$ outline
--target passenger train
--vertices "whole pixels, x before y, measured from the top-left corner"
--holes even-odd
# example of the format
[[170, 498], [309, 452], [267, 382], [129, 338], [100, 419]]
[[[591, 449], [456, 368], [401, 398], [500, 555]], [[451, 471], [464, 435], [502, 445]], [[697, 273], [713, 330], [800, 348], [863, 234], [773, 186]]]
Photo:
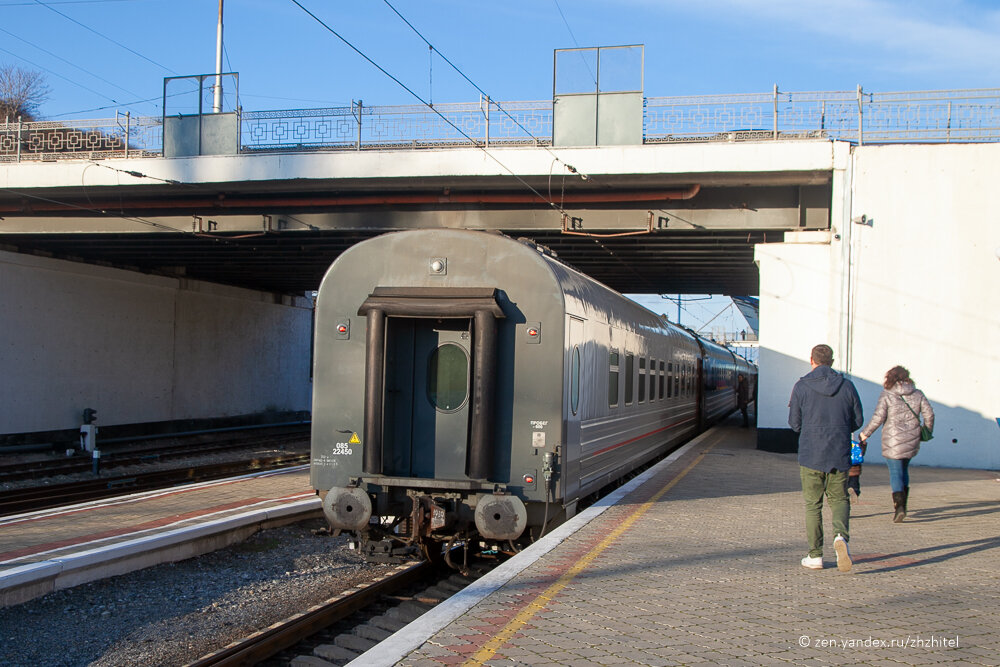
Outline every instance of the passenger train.
[[325, 515], [333, 529], [352, 532], [359, 546], [371, 559], [388, 560], [421, 552], [436, 558], [444, 543], [519, 546], [539, 537], [549, 527], [573, 515], [580, 501], [675, 447], [737, 409], [735, 388], [739, 372], [755, 387], [756, 368], [727, 349], [674, 325], [563, 263], [540, 245], [494, 233], [460, 230], [430, 229], [389, 233], [357, 244], [338, 257], [321, 282], [316, 307], [311, 483], [322, 498]]

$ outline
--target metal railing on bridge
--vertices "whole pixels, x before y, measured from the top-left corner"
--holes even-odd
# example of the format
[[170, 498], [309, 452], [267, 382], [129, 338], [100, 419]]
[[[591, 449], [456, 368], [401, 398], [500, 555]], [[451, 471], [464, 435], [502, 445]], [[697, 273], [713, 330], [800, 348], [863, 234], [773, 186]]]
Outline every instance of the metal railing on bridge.
[[[784, 140], [827, 138], [859, 143], [982, 142], [1000, 141], [1000, 89], [879, 93], [857, 91], [831, 92], [781, 92], [776, 87], [770, 93], [645, 98], [643, 143]], [[426, 106], [365, 106], [359, 102], [348, 107], [268, 111], [241, 111], [239, 152], [243, 153], [524, 145], [552, 145], [552, 101], [500, 102], [485, 100], [479, 103]], [[127, 114], [111, 119], [27, 122], [8, 119], [0, 123], [0, 162], [153, 157], [163, 155], [162, 117], [132, 117]]]

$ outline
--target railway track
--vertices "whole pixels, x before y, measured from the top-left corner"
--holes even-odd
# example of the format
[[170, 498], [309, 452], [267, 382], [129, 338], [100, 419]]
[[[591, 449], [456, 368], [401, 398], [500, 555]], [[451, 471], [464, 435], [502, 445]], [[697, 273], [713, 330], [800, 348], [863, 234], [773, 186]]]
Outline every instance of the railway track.
[[[236, 432], [222, 436], [214, 433], [212, 439], [198, 438], [193, 439], [173, 438], [174, 443], [138, 447], [125, 443], [101, 448], [100, 464], [102, 469], [163, 462], [194, 456], [201, 456], [260, 446], [283, 448], [291, 444], [309, 440], [308, 426], [296, 426], [255, 433]], [[82, 456], [70, 458], [34, 460], [0, 464], [0, 483], [30, 479], [42, 479], [55, 476], [90, 472], [93, 466], [92, 459]]]
[[0, 491], [0, 516], [4, 516], [111, 497], [128, 493], [165, 488], [182, 484], [221, 478], [229, 476], [263, 470], [277, 469], [309, 463], [309, 453], [294, 453], [286, 455], [223, 463], [158, 470], [152, 472], [95, 479]]
[[289, 618], [191, 663], [188, 667], [206, 667], [246, 665], [262, 665], [269, 667], [302, 666], [320, 664], [345, 665], [392, 634], [474, 581], [479, 575], [462, 575], [424, 561], [399, 566], [396, 571], [367, 586], [352, 589], [304, 612]]

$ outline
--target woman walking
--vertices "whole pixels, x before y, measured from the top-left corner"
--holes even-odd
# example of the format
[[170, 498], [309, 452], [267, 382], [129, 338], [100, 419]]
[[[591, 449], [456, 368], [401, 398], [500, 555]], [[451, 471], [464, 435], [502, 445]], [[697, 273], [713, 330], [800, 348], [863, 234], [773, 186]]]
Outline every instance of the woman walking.
[[882, 439], [882, 454], [886, 461], [889, 469], [893, 503], [895, 511], [893, 521], [900, 524], [906, 516], [909, 487], [908, 465], [911, 459], [918, 453], [921, 441], [921, 415], [927, 430], [933, 431], [934, 413], [929, 402], [921, 391], [916, 389], [907, 369], [901, 366], [895, 366], [886, 373], [882, 392], [871, 420], [861, 431], [858, 439], [864, 446], [868, 437], [884, 424]]

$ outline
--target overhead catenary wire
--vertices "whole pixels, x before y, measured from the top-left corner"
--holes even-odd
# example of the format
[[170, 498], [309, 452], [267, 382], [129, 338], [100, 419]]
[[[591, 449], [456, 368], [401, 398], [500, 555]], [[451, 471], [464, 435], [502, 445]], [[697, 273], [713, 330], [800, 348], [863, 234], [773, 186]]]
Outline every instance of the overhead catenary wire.
[[484, 97], [490, 101], [522, 131], [529, 137], [535, 140], [536, 144], [544, 148], [561, 164], [569, 171], [585, 180], [590, 180], [589, 176], [581, 172], [573, 166], [565, 162], [549, 148], [540, 143], [539, 139], [516, 118], [512, 115], [497, 102], [438, 49], [404, 16], [387, 0], [382, 1], [427, 45], [432, 53], [436, 52], [442, 59], [447, 64], [467, 82], [472, 86]]
[[[52, 52], [1, 27], [0, 31], [40, 51], [65, 63], [78, 70], [133, 96], [138, 96], [138, 94], [123, 87], [91, 71], [80, 66], [73, 62], [62, 57], [57, 54]], [[112, 101], [118, 103], [113, 97], [105, 96]]]
[[34, 0], [35, 4], [42, 6], [110, 42], [124, 49], [148, 62], [169, 72], [176, 75], [175, 71], [165, 65], [153, 60], [116, 40], [85, 24], [58, 10], [46, 3], [39, 0]]
[[489, 150], [469, 135], [445, 115], [436, 109], [426, 100], [395, 76], [389, 72], [303, 5], [297, 0], [290, 1], [298, 7], [347, 46], [437, 115], [461, 135], [482, 151], [492, 160], [542, 201], [561, 214], [566, 215], [566, 213], [559, 205], [543, 195], [498, 158]]
[[[105, 4], [115, 2], [135, 2], [139, 0], [55, 0], [48, 3], [54, 5], [83, 4]], [[38, 4], [33, 0], [26, 0], [18, 2], [4, 2], [0, 3], [0, 7], [31, 6]]]
[[98, 96], [109, 100], [115, 103], [115, 105], [122, 106], [118, 101], [111, 97], [93, 89], [72, 79], [59, 74], [24, 57], [10, 51], [0, 46], [0, 52], [6, 53], [33, 66], [54, 76], [64, 80]]
[[[562, 20], [566, 27], [575, 46], [579, 49], [580, 47], [579, 43], [558, 1], [559, 0], [553, 0], [554, 3]], [[581, 53], [581, 57], [596, 87], [598, 85], [596, 76], [590, 66], [590, 63], [586, 61], [586, 60]]]

